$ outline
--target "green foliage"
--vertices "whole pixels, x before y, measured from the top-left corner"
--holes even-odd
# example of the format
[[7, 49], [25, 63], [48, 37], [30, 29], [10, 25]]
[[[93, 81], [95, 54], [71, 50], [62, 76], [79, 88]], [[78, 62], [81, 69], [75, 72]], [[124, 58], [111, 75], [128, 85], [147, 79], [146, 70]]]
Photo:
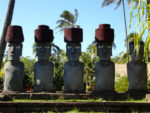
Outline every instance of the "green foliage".
[[63, 51], [65, 50], [61, 50], [61, 52], [55, 56], [50, 57], [50, 61], [52, 61], [53, 62], [55, 66], [54, 67], [54, 76], [53, 80], [54, 86], [54, 90], [59, 91], [63, 90], [64, 80], [64, 64], [67, 60], [66, 53]]
[[78, 17], [79, 14], [77, 9], [74, 9], [75, 14], [73, 14], [67, 10], [64, 10], [62, 14], [60, 16], [62, 19], [59, 20], [55, 23], [58, 24], [56, 28], [61, 29], [58, 31], [64, 31], [65, 28], [72, 28], [76, 27], [77, 28], [81, 28], [79, 27], [81, 26], [77, 25], [76, 24]]
[[120, 92], [124, 92], [128, 90], [128, 86], [129, 84], [127, 76], [121, 76], [117, 81], [116, 79], [115, 86], [115, 91]]
[[[135, 31], [139, 34], [138, 38], [136, 38], [134, 39], [135, 49], [137, 53], [137, 55], [139, 54], [140, 42], [144, 37], [146, 34], [145, 50], [145, 61], [148, 61], [148, 57], [150, 52], [150, 32], [149, 34], [150, 30], [150, 2], [147, 0], [139, 0], [137, 3], [137, 0], [133, 0], [130, 14], [130, 21], [129, 26], [131, 29], [132, 22], [135, 18], [137, 20], [135, 26]], [[147, 33], [148, 31], [148, 35]]]
[[87, 91], [91, 91], [94, 90], [95, 80], [94, 81], [95, 75], [94, 68], [95, 64], [98, 60], [97, 54], [96, 43], [94, 42], [88, 46], [87, 51], [88, 52], [82, 52], [81, 56], [80, 57], [80, 61], [84, 63], [84, 82], [86, 82], [86, 89]]
[[23, 84], [25, 89], [30, 88], [32, 88], [34, 83], [34, 75], [33, 68], [34, 70], [35, 59], [31, 59], [30, 57], [25, 57], [21, 58], [21, 60], [24, 64], [24, 77]]
[[150, 80], [148, 80], [147, 83], [147, 91], [150, 92]]

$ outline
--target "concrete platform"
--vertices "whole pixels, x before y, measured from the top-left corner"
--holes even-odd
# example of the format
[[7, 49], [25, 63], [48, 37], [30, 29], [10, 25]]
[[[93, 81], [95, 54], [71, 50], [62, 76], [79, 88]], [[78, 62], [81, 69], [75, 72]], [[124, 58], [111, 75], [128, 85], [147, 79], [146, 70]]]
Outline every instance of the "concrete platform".
[[0, 103], [0, 112], [14, 113], [29, 112], [39, 112], [52, 111], [56, 112], [59, 111], [63, 112], [68, 111], [75, 109], [78, 109], [79, 111], [86, 112], [94, 111], [97, 112], [132, 112], [130, 111], [139, 112], [149, 112], [150, 110], [150, 103], [143, 103], [125, 102], [48, 102], [44, 101], [36, 102], [7, 102], [3, 101], [1, 102]]
[[4, 95], [8, 97], [10, 97], [16, 99], [27, 99], [40, 100], [49, 99], [53, 100], [58, 99], [87, 99], [85, 100], [90, 99], [97, 99], [101, 98], [105, 100], [126, 100], [128, 98], [128, 94], [126, 93], [118, 93], [114, 92], [110, 93], [111, 92], [99, 93], [88, 93], [90, 92], [86, 93], [69, 93], [57, 92], [53, 93], [45, 92], [11, 92], [7, 93], [9, 92], [5, 93], [4, 92], [0, 93], [0, 95]]

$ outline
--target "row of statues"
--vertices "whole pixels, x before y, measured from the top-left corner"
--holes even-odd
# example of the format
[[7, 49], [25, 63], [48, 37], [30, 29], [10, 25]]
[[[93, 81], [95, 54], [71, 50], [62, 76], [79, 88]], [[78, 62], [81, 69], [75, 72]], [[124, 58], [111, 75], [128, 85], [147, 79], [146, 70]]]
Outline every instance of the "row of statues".
[[[111, 61], [110, 58], [112, 55], [112, 46], [114, 39], [114, 31], [109, 24], [101, 24], [98, 29], [95, 30], [95, 39], [97, 47], [97, 54], [100, 60], [95, 64], [95, 92], [115, 92], [114, 86], [115, 82], [115, 67], [114, 62]], [[81, 54], [81, 43], [83, 40], [83, 32], [81, 28], [66, 28], [64, 31], [64, 40], [67, 44], [66, 45], [66, 53], [68, 57], [68, 61], [64, 65], [64, 92], [85, 92], [84, 84], [83, 80], [84, 74], [84, 62], [79, 62], [79, 58]], [[37, 54], [38, 60], [34, 66], [34, 92], [49, 91], [53, 91], [53, 84], [54, 64], [49, 59], [51, 52], [51, 44], [54, 38], [53, 35], [53, 30], [49, 29], [48, 25], [39, 25], [35, 32], [35, 42], [37, 42]], [[22, 28], [23, 27], [14, 25], [15, 26], [9, 26], [7, 31], [6, 40], [8, 43], [8, 61], [5, 65], [4, 70], [4, 87], [3, 92], [15, 91], [24, 91], [23, 85], [24, 71], [24, 64], [19, 61], [22, 51], [22, 43], [24, 39]], [[141, 40], [140, 47], [140, 54], [138, 57], [134, 48], [134, 43], [133, 41], [129, 43], [130, 53], [132, 57], [132, 61], [127, 64], [127, 73], [129, 82], [129, 86], [128, 91], [133, 92], [147, 92], [147, 69], [146, 64], [143, 60], [144, 48], [144, 44]]]

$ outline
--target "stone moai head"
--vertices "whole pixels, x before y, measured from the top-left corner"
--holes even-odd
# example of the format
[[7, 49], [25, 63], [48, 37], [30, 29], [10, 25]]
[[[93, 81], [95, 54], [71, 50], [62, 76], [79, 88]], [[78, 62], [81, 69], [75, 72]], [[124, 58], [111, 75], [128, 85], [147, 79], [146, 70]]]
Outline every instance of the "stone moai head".
[[110, 28], [110, 25], [108, 24], [103, 24], [99, 25], [99, 28], [95, 30], [95, 40], [97, 43], [97, 56], [99, 56], [100, 60], [110, 60], [110, 58], [112, 55], [112, 44], [114, 40], [114, 30]]
[[17, 61], [19, 60], [21, 55], [22, 55], [22, 46], [23, 48], [22, 43], [24, 40], [24, 38], [22, 28], [21, 26], [13, 25], [11, 26], [9, 26], [7, 30], [6, 39], [5, 39], [8, 43], [8, 60], [13, 61], [11, 60]]
[[139, 54], [138, 56], [137, 54], [134, 47], [134, 41], [131, 41], [129, 44], [129, 54], [131, 55], [132, 61], [142, 61], [144, 57], [144, 42], [142, 41], [138, 42], [140, 43]]
[[64, 30], [64, 41], [67, 42], [66, 48], [67, 52], [66, 51], [68, 58], [68, 60], [71, 61], [79, 61], [79, 58], [81, 54], [81, 46], [80, 42], [82, 42], [83, 38], [83, 36], [82, 29], [78, 28], [68, 28]]
[[53, 30], [49, 29], [49, 27], [45, 25], [40, 25], [39, 24], [38, 29], [35, 30], [35, 42], [37, 42], [37, 46], [36, 49], [37, 47], [37, 52], [38, 60], [49, 60], [49, 56], [51, 55], [51, 47], [50, 45], [54, 38], [53, 35]]

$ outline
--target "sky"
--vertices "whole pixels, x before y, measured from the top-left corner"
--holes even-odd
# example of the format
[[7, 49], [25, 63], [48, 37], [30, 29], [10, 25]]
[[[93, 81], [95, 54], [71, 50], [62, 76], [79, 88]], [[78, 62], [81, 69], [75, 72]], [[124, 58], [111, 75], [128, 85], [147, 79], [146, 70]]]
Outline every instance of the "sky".
[[[82, 51], [86, 52], [88, 45], [92, 43], [93, 40], [94, 42], [95, 36], [95, 29], [97, 29], [100, 23], [101, 24], [109, 24], [112, 26], [110, 27], [114, 29], [115, 38], [114, 36], [114, 42], [116, 45], [116, 49], [113, 49], [113, 56], [111, 57], [118, 56], [122, 51], [126, 51], [125, 42], [125, 33], [123, 15], [123, 13], [122, 4], [118, 9], [114, 10], [116, 5], [117, 4], [113, 4], [103, 8], [101, 7], [102, 3], [103, 0], [16, 0], [13, 17], [11, 25], [18, 25], [22, 26], [24, 35], [23, 50], [23, 54], [21, 55], [25, 57], [29, 55], [32, 59], [34, 56], [32, 47], [34, 43], [34, 30], [37, 29], [38, 25], [47, 25], [53, 30], [54, 34], [54, 41], [52, 41], [62, 49], [66, 50], [66, 44], [64, 41], [64, 33], [55, 33], [59, 30], [57, 29], [56, 28], [57, 24], [56, 23], [57, 20], [61, 19], [60, 16], [63, 11], [66, 10], [71, 11], [69, 12], [74, 13], [74, 9], [77, 9], [79, 13], [79, 16], [76, 24], [80, 26], [83, 30], [83, 42], [81, 43], [82, 47]], [[1, 34], [5, 19], [9, 0], [0, 0], [0, 36]], [[129, 27], [129, 23], [130, 11], [129, 7], [127, 3], [125, 3], [126, 14], [127, 20], [127, 27]], [[128, 29], [128, 34], [132, 32], [134, 32]]]

